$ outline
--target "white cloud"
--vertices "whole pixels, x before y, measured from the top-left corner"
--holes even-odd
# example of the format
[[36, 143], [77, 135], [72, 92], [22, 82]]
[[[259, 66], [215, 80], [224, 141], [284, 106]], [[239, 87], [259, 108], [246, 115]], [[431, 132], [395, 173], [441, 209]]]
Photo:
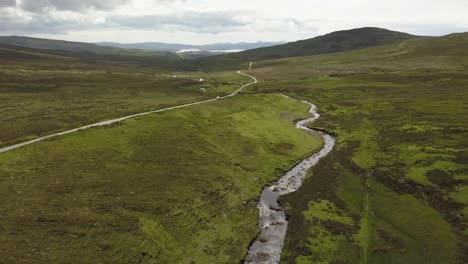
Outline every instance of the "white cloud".
[[64, 0], [18, 0], [18, 6], [23, 9], [27, 11], [36, 12], [43, 12], [52, 9], [68, 11], [85, 11], [89, 9], [104, 10], [111, 10], [122, 5], [127, 4], [132, 0], [68, 0], [70, 1]]
[[14, 0], [0, 0], [0, 8], [3, 7], [9, 7], [14, 6], [16, 5], [16, 1]]
[[391, 1], [359, 0], [291, 0], [287, 2], [276, 0], [241, 0], [233, 1], [199, 0], [19, 0], [0, 0], [0, 34], [20, 34], [81, 41], [116, 41], [125, 42], [158, 41], [193, 43], [203, 43], [227, 41], [255, 41], [294, 40], [307, 38], [337, 30], [368, 26], [375, 26], [425, 35], [440, 35], [458, 31], [468, 31], [468, 1], [460, 0], [395, 0]]
[[237, 30], [244, 26], [248, 25], [248, 22], [244, 22], [237, 18], [236, 14], [227, 12], [184, 12], [176, 14], [168, 15], [164, 14], [156, 15], [134, 16], [111, 16], [107, 19], [109, 26], [115, 26], [133, 29], [160, 30], [184, 31], [195, 32], [212, 33], [214, 34], [229, 31]]

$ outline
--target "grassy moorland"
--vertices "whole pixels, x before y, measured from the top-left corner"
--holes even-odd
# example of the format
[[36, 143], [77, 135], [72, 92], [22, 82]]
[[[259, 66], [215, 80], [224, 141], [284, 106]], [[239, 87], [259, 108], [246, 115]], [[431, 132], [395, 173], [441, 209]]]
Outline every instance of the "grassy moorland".
[[173, 57], [177, 56], [168, 52], [147, 51], [149, 50], [133, 49], [121, 48], [109, 46], [102, 46], [90, 43], [78, 42], [74, 42], [58, 40], [35, 38], [20, 36], [0, 36], [0, 43], [20, 47], [52, 51], [59, 51], [74, 52], [87, 53], [97, 55], [97, 54], [116, 55], [143, 56]]
[[300, 57], [314, 55], [349, 51], [366, 48], [379, 45], [399, 43], [406, 40], [415, 39], [420, 37], [400, 32], [379, 28], [366, 27], [355, 29], [339, 31], [309, 39], [268, 47], [247, 50], [242, 52], [232, 53], [219, 56], [214, 56], [202, 58], [193, 62], [205, 68], [214, 69], [218, 67], [233, 69], [238, 69], [240, 65], [244, 65], [250, 61], [258, 61], [272, 59], [295, 57]]
[[245, 256], [249, 243], [257, 233], [257, 214], [256, 201], [263, 186], [279, 177], [299, 159], [319, 149], [322, 145], [320, 138], [294, 128], [293, 121], [308, 116], [306, 105], [277, 95], [240, 95], [235, 97], [199, 106], [127, 120], [116, 126], [93, 129], [24, 147], [1, 155], [0, 160], [0, 255], [2, 260], [11, 263], [237, 263]]
[[467, 263], [468, 182], [468, 128], [466, 122], [468, 118], [468, 34], [455, 34], [441, 38], [411, 40], [395, 45], [388, 45], [344, 53], [256, 62], [254, 71], [260, 82], [251, 92], [255, 93], [280, 92], [316, 103], [323, 117], [312, 126], [326, 129], [339, 135], [335, 151], [314, 168], [300, 190], [283, 198], [282, 202], [288, 209], [290, 220], [283, 257], [284, 263]]
[[[0, 146], [9, 145], [39, 136], [130, 114], [211, 98], [234, 91], [245, 81], [243, 77], [231, 72], [206, 73], [181, 71], [176, 68], [161, 68], [157, 65], [149, 67], [139, 64], [138, 58], [132, 57], [138, 63], [99, 57], [92, 60], [78, 56], [78, 54], [68, 53], [61, 55], [28, 49], [9, 46], [0, 46], [0, 57], [2, 61], [0, 68], [0, 108], [2, 129], [0, 131]], [[207, 88], [206, 92], [199, 91], [202, 87]]]
[[[0, 263], [238, 263], [245, 255], [249, 243], [258, 232], [256, 200], [265, 184], [276, 179], [296, 162], [320, 147], [320, 139], [293, 128], [293, 121], [307, 115], [307, 106], [277, 95], [281, 93], [313, 102], [320, 108], [321, 119], [310, 126], [327, 130], [337, 135], [338, 141], [334, 151], [313, 168], [300, 191], [281, 198], [290, 217], [283, 257], [283, 263], [468, 263], [468, 198], [468, 144], [468, 88], [468, 34], [454, 34], [439, 38], [413, 39], [400, 43], [341, 53], [254, 62], [254, 73], [260, 82], [236, 97], [203, 105], [131, 119], [114, 126], [92, 129], [42, 142], [2, 154], [0, 160]], [[0, 81], [1, 117], [0, 146], [41, 135], [132, 113], [223, 95], [239, 87], [246, 78], [229, 72], [204, 73], [184, 71], [195, 65], [155, 58], [38, 51], [1, 45]]]

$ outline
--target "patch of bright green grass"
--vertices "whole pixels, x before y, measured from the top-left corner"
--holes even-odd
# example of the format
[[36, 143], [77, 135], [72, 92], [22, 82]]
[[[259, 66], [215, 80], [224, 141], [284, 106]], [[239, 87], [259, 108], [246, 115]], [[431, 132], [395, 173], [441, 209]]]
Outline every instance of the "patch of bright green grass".
[[354, 223], [353, 219], [347, 216], [345, 211], [338, 208], [336, 205], [329, 201], [322, 200], [318, 202], [309, 202], [309, 210], [304, 212], [305, 218], [310, 221], [314, 218], [321, 220], [330, 220], [337, 221], [341, 223], [353, 225]]
[[429, 207], [409, 194], [399, 195], [385, 188], [381, 185], [377, 183], [372, 183], [373, 189], [372, 190], [374, 203], [372, 217], [374, 218], [377, 237], [373, 246], [373, 251], [379, 254], [371, 254], [370, 263], [454, 263], [456, 252], [456, 239], [449, 224], [445, 221], [437, 211]]
[[0, 157], [0, 190], [2, 202], [0, 206], [0, 254], [7, 262], [38, 263], [91, 263], [98, 262], [123, 263], [238, 263], [245, 255], [250, 242], [258, 231], [256, 200], [265, 184], [278, 178], [304, 156], [316, 151], [322, 146], [321, 138], [295, 128], [292, 121], [308, 116], [308, 106], [277, 95], [241, 96], [194, 107], [131, 119], [114, 126], [87, 130], [4, 153]]
[[461, 186], [457, 188], [456, 191], [450, 194], [450, 197], [456, 201], [460, 202], [461, 203], [468, 204], [468, 186]]

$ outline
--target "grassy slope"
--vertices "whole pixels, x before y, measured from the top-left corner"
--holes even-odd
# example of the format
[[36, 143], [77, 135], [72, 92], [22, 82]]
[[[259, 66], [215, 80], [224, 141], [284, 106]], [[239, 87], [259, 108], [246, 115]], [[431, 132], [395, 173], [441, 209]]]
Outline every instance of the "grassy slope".
[[[244, 82], [244, 78], [234, 73], [225, 73], [203, 74], [196, 72], [180, 72], [175, 69], [153, 68], [112, 61], [87, 60], [68, 53], [61, 55], [46, 53], [42, 51], [0, 45], [0, 57], [2, 61], [0, 68], [0, 99], [2, 103], [0, 107], [2, 127], [0, 131], [0, 146], [55, 132], [125, 115], [214, 97], [232, 92]], [[208, 88], [207, 92], [200, 92], [201, 87]], [[198, 82], [201, 77], [205, 82]]]
[[205, 58], [199, 59], [195, 63], [201, 65], [202, 68], [211, 68], [221, 66], [225, 68], [231, 68], [236, 69], [250, 61], [256, 61], [269, 59], [304, 56], [332, 53], [360, 49], [374, 46], [394, 43], [398, 43], [402, 41], [417, 38], [416, 36], [410, 35], [405, 33], [397, 32], [379, 28], [359, 28], [355, 29], [335, 32], [325, 35], [305, 40], [270, 47], [248, 50], [247, 51]]
[[464, 120], [468, 120], [468, 76], [465, 72], [468, 68], [468, 34], [455, 34], [441, 38], [413, 40], [396, 45], [389, 45], [351, 52], [309, 57], [258, 62], [254, 64], [260, 83], [254, 92], [280, 92], [306, 99], [317, 104], [322, 114], [321, 119], [314, 125], [331, 130], [339, 135], [337, 149], [314, 169], [300, 191], [285, 197], [283, 201], [289, 209], [290, 221], [284, 256], [285, 263], [467, 263], [467, 243], [466, 231], [468, 216], [466, 209], [468, 170], [466, 162], [468, 156], [466, 140], [468, 129]]
[[148, 51], [136, 49], [129, 49], [106, 46], [101, 46], [89, 43], [77, 42], [36, 38], [17, 36], [0, 36], [0, 43], [10, 45], [36, 49], [47, 50], [63, 51], [74, 52], [87, 52], [97, 54], [122, 55], [141, 56], [168, 56], [170, 53], [152, 51]]
[[187, 109], [179, 110], [128, 120], [117, 126], [90, 130], [25, 147], [0, 155], [0, 192], [2, 202], [0, 206], [0, 262], [35, 263], [238, 263], [246, 253], [248, 245], [257, 232], [257, 215], [256, 200], [263, 186], [278, 177], [302, 157], [318, 149], [321, 144], [320, 138], [294, 128], [293, 120], [307, 116], [307, 106], [277, 95], [242, 95], [233, 98]]

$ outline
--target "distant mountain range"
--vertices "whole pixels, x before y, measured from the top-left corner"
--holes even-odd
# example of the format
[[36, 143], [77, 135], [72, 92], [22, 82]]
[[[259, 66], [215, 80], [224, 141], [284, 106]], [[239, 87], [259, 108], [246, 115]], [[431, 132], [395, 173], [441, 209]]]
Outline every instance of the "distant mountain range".
[[148, 42], [140, 43], [126, 44], [111, 42], [94, 43], [101, 46], [108, 46], [129, 49], [136, 49], [152, 51], [169, 51], [173, 52], [182, 51], [204, 51], [221, 52], [240, 51], [259, 48], [280, 45], [287, 42], [260, 42], [250, 43], [246, 42], [234, 43], [218, 43], [206, 45], [173, 44], [169, 43], [155, 42]]
[[0, 44], [4, 44], [28, 48], [36, 49], [62, 51], [85, 53], [116, 55], [145, 56], [170, 56], [188, 59], [192, 59], [209, 56], [237, 51], [241, 51], [283, 44], [286, 42], [263, 42], [249, 43], [245, 42], [235, 43], [218, 43], [206, 45], [170, 44], [172, 43], [153, 42], [126, 44], [111, 42], [89, 43], [57, 40], [36, 38], [20, 36], [0, 36]]
[[[421, 37], [380, 28], [367, 27], [334, 32], [329, 34], [295, 42], [286, 43], [282, 42], [232, 43], [219, 43], [207, 45], [197, 45], [175, 44], [156, 42], [125, 44], [111, 42], [91, 43], [74, 42], [14, 36], [0, 36], [0, 43], [35, 49], [73, 52], [78, 53], [109, 55], [121, 55], [151, 57], [157, 57], [167, 59], [192, 59], [191, 66], [208, 69], [213, 68], [222, 68], [237, 69], [240, 65], [249, 61], [253, 61], [300, 56], [306, 56], [347, 51], [381, 45], [397, 43], [407, 40]], [[228, 53], [234, 50], [242, 52]]]

